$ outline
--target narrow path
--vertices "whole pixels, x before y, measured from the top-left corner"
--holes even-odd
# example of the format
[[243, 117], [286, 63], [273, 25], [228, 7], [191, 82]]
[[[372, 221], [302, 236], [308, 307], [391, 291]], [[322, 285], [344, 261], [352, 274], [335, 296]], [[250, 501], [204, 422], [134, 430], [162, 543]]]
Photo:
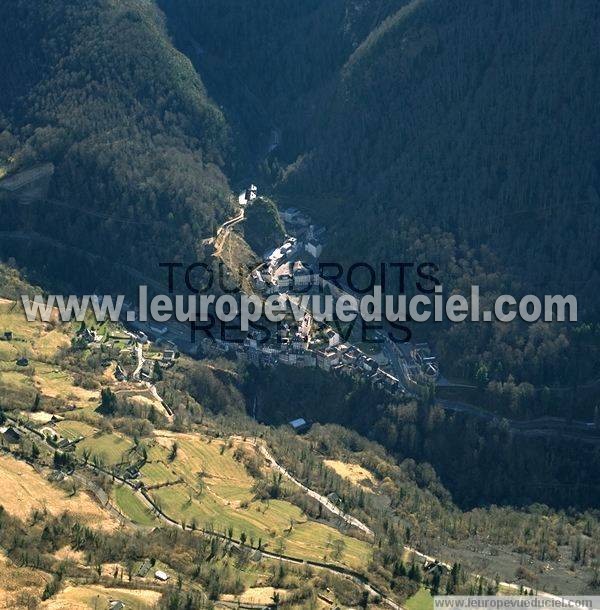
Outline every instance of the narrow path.
[[[369, 581], [366, 576], [349, 568], [312, 560], [308, 560], [260, 549], [261, 556], [283, 562], [302, 566], [307, 565], [319, 569], [325, 570], [351, 580], [365, 589], [372, 595], [380, 597], [382, 601], [395, 610], [404, 610], [401, 606], [386, 596], [373, 585]], [[146, 505], [150, 506], [154, 512], [160, 519], [177, 528], [183, 530], [195, 531], [205, 536], [215, 537], [228, 542], [238, 549], [246, 549], [252, 551], [259, 550], [238, 540], [217, 532], [196, 528], [181, 524], [162, 512], [161, 508], [156, 505], [152, 499], [143, 489], [135, 490], [136, 495], [142, 499]]]
[[140, 378], [141, 371], [145, 362], [143, 355], [143, 351], [142, 346], [139, 342], [136, 342], [135, 350], [137, 358], [137, 365], [131, 377], [135, 380], [139, 380]]
[[135, 350], [138, 362], [135, 370], [132, 375], [133, 380], [138, 381], [144, 385], [163, 408], [166, 414], [167, 419], [172, 420], [174, 414], [171, 408], [166, 403], [159, 394], [155, 385], [149, 381], [141, 381], [140, 377], [141, 371], [146, 360], [143, 355], [143, 346], [138, 342], [136, 344]]
[[214, 251], [213, 256], [217, 257], [220, 256], [225, 240], [231, 229], [233, 227], [240, 222], [244, 220], [245, 216], [245, 209], [242, 207], [237, 215], [223, 223], [217, 230], [216, 238], [214, 240]]
[[[380, 597], [382, 601], [394, 610], [405, 610], [400, 605], [385, 595], [370, 583], [367, 576], [346, 567], [276, 553], [271, 551], [260, 550], [262, 557], [296, 565], [308, 565], [317, 569], [325, 570], [353, 581], [374, 596]], [[107, 470], [88, 463], [78, 462], [79, 466], [109, 476], [132, 489], [133, 493], [162, 521], [183, 531], [193, 531], [208, 537], [215, 537], [231, 544], [238, 549], [257, 550], [249, 545], [220, 533], [184, 525], [165, 514], [144, 489], [138, 489], [130, 482]], [[330, 503], [328, 499], [300, 483], [286, 469], [279, 465], [265, 446], [258, 443], [253, 443], [269, 463], [274, 468], [309, 495], [320, 502], [329, 510], [362, 531], [369, 532], [373, 535], [373, 531], [357, 519], [345, 513]], [[7, 415], [13, 426], [28, 435], [42, 441], [50, 450], [54, 450], [39, 433], [20, 425], [17, 420]], [[407, 551], [426, 561], [437, 562], [449, 569], [453, 566], [434, 557], [421, 552], [414, 548], [405, 546]], [[105, 505], [99, 496], [99, 501], [115, 516], [139, 529], [142, 527], [132, 522], [107, 500]], [[525, 586], [523, 590], [550, 599], [564, 601], [562, 597]], [[518, 584], [501, 581], [499, 586], [518, 592], [522, 587]], [[83, 484], [87, 481], [88, 489], [94, 493], [96, 490], [88, 488], [92, 483], [79, 473], [75, 473], [75, 477]], [[473, 577], [477, 578], [481, 575], [473, 573]]]
[[316, 500], [331, 513], [339, 517], [348, 525], [356, 528], [374, 538], [374, 534], [373, 530], [356, 518], [346, 513], [336, 506], [326, 497], [307, 487], [299, 481], [282, 466], [276, 461], [265, 445], [257, 442], [256, 446], [267, 462], [273, 469], [279, 472], [294, 484], [301, 489], [310, 497]]

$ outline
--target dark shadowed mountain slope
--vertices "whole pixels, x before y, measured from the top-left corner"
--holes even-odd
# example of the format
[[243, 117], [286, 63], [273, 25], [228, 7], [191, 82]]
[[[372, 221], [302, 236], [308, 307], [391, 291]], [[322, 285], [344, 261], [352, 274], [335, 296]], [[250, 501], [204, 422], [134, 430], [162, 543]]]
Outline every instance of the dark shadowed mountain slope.
[[369, 33], [388, 16], [404, 4], [406, 0], [308, 0], [298, 1], [244, 0], [158, 0], [167, 17], [170, 30], [180, 49], [188, 55], [200, 72], [212, 95], [224, 107], [228, 120], [234, 128], [238, 164], [265, 154], [265, 134], [275, 127], [285, 130], [283, 145], [289, 155], [301, 148], [304, 135], [304, 128], [320, 110], [327, 88], [349, 56]]
[[423, 230], [437, 225], [471, 244], [487, 243], [495, 249], [502, 261], [537, 291], [543, 289], [577, 290], [588, 310], [598, 305], [600, 252], [597, 237], [600, 231], [600, 154], [595, 142], [600, 131], [598, 104], [600, 89], [600, 48], [597, 43], [600, 6], [593, 2], [438, 2], [431, 0], [415, 0], [380, 24], [348, 58], [335, 83], [335, 90], [316, 117], [305, 155], [286, 177], [289, 185], [312, 193], [338, 196], [339, 205], [327, 212], [340, 220], [338, 245], [351, 244], [357, 257], [356, 242], [347, 237], [357, 235], [363, 255], [392, 255], [403, 247], [396, 234], [406, 219]]
[[597, 309], [600, 292], [598, 234], [600, 230], [600, 156], [594, 142], [600, 130], [597, 109], [600, 85], [600, 51], [596, 34], [600, 21], [600, 7], [590, 0], [537, 2], [530, 0], [471, 2], [424, 0], [344, 0], [295, 2], [184, 0], [177, 2], [161, 1], [174, 40], [190, 57], [234, 126], [237, 163], [265, 149], [265, 134], [275, 126], [283, 132], [282, 142], [271, 167], [274, 178], [282, 165], [283, 191], [315, 202], [315, 214], [327, 220], [335, 235], [334, 250], [346, 257], [396, 258], [406, 247], [401, 238], [407, 224], [423, 232], [437, 226], [470, 246], [489, 245], [503, 264], [535, 290], [577, 291], [587, 312]]
[[[577, 328], [546, 324], [420, 326], [419, 336], [434, 343], [446, 375], [470, 383], [499, 384], [491, 403], [509, 393], [514, 414], [564, 412], [579, 395], [570, 389], [598, 380], [600, 280], [599, 150], [600, 48], [597, 43], [600, 6], [588, 0], [535, 2], [531, 0], [476, 2], [421, 0], [279, 0], [160, 0], [161, 10], [149, 2], [18, 2], [0, 9], [3, 49], [12, 60], [1, 65], [0, 119], [6, 128], [0, 139], [1, 163], [10, 170], [52, 160], [57, 167], [49, 192], [56, 202], [3, 208], [6, 225], [110, 256], [137, 268], [156, 270], [158, 260], [197, 258], [200, 243], [229, 212], [227, 179], [250, 178], [268, 190], [268, 177], [285, 205], [286, 196], [329, 227], [327, 255], [348, 264], [358, 261], [434, 261], [447, 288], [467, 292], [476, 283], [491, 297], [504, 293], [576, 293], [583, 323]], [[20, 251], [12, 240], [0, 253], [24, 258], [43, 270], [50, 259], [24, 240]], [[281, 145], [266, 155], [271, 130], [281, 132]], [[580, 417], [588, 417], [597, 401], [586, 396]], [[64, 260], [72, 277], [79, 257]]]
[[[589, 1], [539, 3], [528, 0], [477, 2], [441, 1], [312, 0], [305, 3], [228, 0], [161, 2], [176, 44], [188, 53], [235, 128], [236, 161], [242, 164], [264, 147], [264, 134], [274, 126], [282, 131], [281, 146], [260, 166], [272, 179], [284, 204], [287, 197], [329, 227], [328, 257], [349, 265], [358, 261], [434, 261], [446, 288], [468, 293], [471, 284], [481, 285], [482, 294], [573, 293], [578, 297], [580, 319], [593, 323], [600, 307], [600, 214], [600, 154], [595, 143], [599, 130], [600, 54], [596, 33], [600, 24], [600, 6]], [[532, 388], [577, 386], [598, 378], [597, 358], [588, 357], [598, 349], [598, 327], [581, 324], [577, 331], [557, 325], [420, 325], [418, 335], [434, 342], [447, 375], [475, 383], [478, 374], [491, 382], [515, 384], [524, 397], [515, 411], [549, 411], [540, 392], [531, 398]], [[568, 411], [562, 392], [551, 399], [553, 413]], [[585, 417], [595, 405], [586, 397]]]
[[[17, 0], [0, 7], [0, 36], [4, 60], [0, 68], [0, 110], [3, 121], [0, 154], [3, 171], [13, 172], [50, 160], [56, 168], [48, 196], [60, 203], [42, 202], [26, 206], [1, 204], [7, 227], [29, 232], [39, 232], [61, 242], [116, 259], [139, 268], [154, 270], [156, 261], [187, 255], [193, 260], [199, 244], [230, 211], [227, 181], [220, 169], [228, 146], [228, 130], [220, 110], [210, 101], [201, 80], [187, 58], [175, 50], [165, 32], [161, 14], [152, 3], [133, 0], [121, 2], [68, 0], [32, 2]], [[76, 257], [72, 257], [71, 278], [76, 272]], [[17, 246], [11, 242], [6, 249], [13, 252]]]

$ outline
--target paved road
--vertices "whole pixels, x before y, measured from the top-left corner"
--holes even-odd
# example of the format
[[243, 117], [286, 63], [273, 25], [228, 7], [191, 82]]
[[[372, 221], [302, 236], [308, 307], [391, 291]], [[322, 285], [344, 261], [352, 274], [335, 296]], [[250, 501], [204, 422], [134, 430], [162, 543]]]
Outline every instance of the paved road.
[[145, 362], [143, 355], [142, 345], [140, 343], [136, 343], [135, 350], [137, 358], [137, 365], [131, 377], [135, 380], [139, 380], [141, 371]]
[[[261, 550], [262, 557], [302, 566], [307, 565], [333, 573], [352, 581], [361, 586], [372, 595], [380, 597], [382, 601], [394, 610], [403, 610], [401, 606], [386, 596], [368, 581], [366, 576], [349, 568], [280, 554], [271, 551]], [[223, 534], [183, 525], [165, 514], [154, 502], [143, 489], [137, 489], [131, 482], [120, 477], [109, 470], [91, 464], [78, 461], [78, 467], [99, 473], [108, 475], [131, 488], [132, 492], [164, 522], [179, 529], [192, 531], [208, 537], [215, 537], [228, 542], [237, 548], [256, 551], [256, 549], [238, 540], [229, 538]], [[16, 419], [7, 416], [13, 426], [23, 433], [39, 442], [43, 443], [49, 450], [54, 451], [54, 447], [47, 442], [44, 437], [29, 429], [20, 425]], [[76, 476], [81, 483], [86, 478], [79, 472]], [[115, 515], [123, 516], [115, 508]]]
[[[330, 564], [297, 558], [264, 550], [260, 552], [263, 557], [297, 565], [309, 565], [315, 568], [325, 570], [352, 581], [361, 586], [372, 595], [380, 597], [382, 601], [394, 610], [403, 610], [402, 606], [387, 597], [369, 582], [367, 577], [350, 569]], [[264, 445], [255, 443], [267, 461], [276, 469], [312, 497], [316, 499], [337, 515], [363, 531], [373, 532], [358, 520], [340, 511], [323, 496], [301, 484], [276, 461]], [[106, 469], [100, 468], [90, 463], [86, 464], [78, 464], [96, 472], [106, 474], [115, 478], [132, 489], [133, 493], [165, 523], [182, 530], [192, 528], [183, 525], [166, 515], [143, 490], [138, 489], [129, 481], [122, 479]], [[195, 528], [195, 532], [208, 537], [215, 537], [230, 542], [234, 547], [254, 551], [255, 549], [234, 539], [229, 539], [223, 534]], [[426, 561], [437, 561], [446, 568], [451, 569], [451, 565], [431, 556], [423, 553], [414, 548], [405, 546], [405, 550]], [[27, 435], [34, 437], [36, 441], [40, 441], [53, 451], [52, 446], [32, 431], [19, 425], [17, 421], [8, 416], [14, 426]], [[556, 600], [561, 598], [545, 592], [524, 587], [525, 591], [534, 591], [537, 595]], [[130, 521], [109, 502], [108, 504], [112, 513], [122, 520]], [[521, 585], [501, 581], [500, 585], [518, 592]], [[75, 473], [77, 478], [81, 483], [95, 485], [79, 473]]]
[[244, 219], [245, 215], [245, 209], [242, 207], [236, 215], [230, 219], [226, 221], [219, 227], [217, 231], [217, 235], [219, 235], [223, 232], [229, 229], [236, 224], [240, 222]]
[[235, 225], [244, 220], [245, 216], [245, 208], [241, 207], [238, 213], [233, 217], [222, 224], [217, 230], [216, 237], [214, 240], [214, 256], [218, 256], [220, 253], [226, 236]]
[[307, 487], [299, 481], [288, 471], [276, 461], [264, 444], [258, 443], [256, 445], [261, 453], [265, 458], [268, 464], [275, 470], [283, 475], [295, 485], [304, 491], [310, 497], [316, 500], [331, 513], [339, 517], [348, 525], [356, 528], [374, 538], [374, 531], [356, 518], [346, 513], [334, 504], [326, 497]]
[[491, 422], [505, 422], [514, 433], [526, 436], [556, 436], [590, 444], [600, 444], [600, 431], [596, 427], [594, 422], [576, 421], [569, 422], [563, 418], [545, 416], [529, 420], [517, 420], [503, 417], [476, 406], [456, 401], [441, 399], [436, 399], [436, 404], [448, 411], [459, 412]]
[[[573, 422], [569, 423], [563, 419], [558, 419], [563, 424], [559, 425], [555, 422], [550, 424], [543, 419], [524, 422], [513, 420], [507, 420], [510, 426], [522, 434], [531, 436], [552, 435], [592, 443], [600, 443], [600, 436], [596, 433], [592, 422]], [[14, 231], [0, 231], [0, 238], [4, 237], [25, 240], [36, 240], [43, 243], [65, 249], [98, 259], [102, 258], [71, 246], [67, 246], [61, 242], [32, 232]], [[465, 413], [490, 420], [495, 419], [504, 419], [479, 407], [458, 401], [438, 400], [438, 404], [446, 410]], [[189, 341], [189, 327], [172, 321], [169, 325], [169, 334], [183, 352], [191, 353], [196, 346]], [[165, 287], [156, 281], [125, 265], [119, 266], [135, 276], [160, 289]], [[401, 364], [401, 357], [398, 353], [396, 364], [392, 366], [394, 376], [403, 381], [404, 375]], [[222, 225], [219, 230], [232, 226], [243, 219], [243, 210], [234, 217]], [[595, 379], [578, 387], [589, 389], [595, 387], [600, 384], [600, 379]], [[396, 352], [396, 346], [386, 342], [383, 347], [390, 353]], [[397, 349], [403, 352], [410, 349], [410, 343], [400, 345]], [[568, 388], [550, 388], [551, 391], [562, 391]], [[405, 386], [405, 391], [410, 394]]]
[[143, 355], [143, 348], [142, 343], [136, 342], [135, 349], [137, 360], [137, 365], [132, 375], [132, 379], [139, 382], [144, 385], [157, 401], [161, 404], [165, 411], [166, 416], [169, 420], [173, 418], [173, 412], [169, 406], [165, 402], [159, 394], [155, 385], [148, 381], [141, 381], [140, 376], [141, 371], [146, 360]]
[[[296, 485], [302, 489], [311, 497], [315, 498], [329, 510], [335, 514], [343, 518], [349, 525], [353, 525], [359, 529], [368, 533], [374, 534], [368, 527], [358, 520], [344, 513], [331, 504], [327, 498], [308, 488], [296, 480], [287, 470], [277, 463], [264, 444], [256, 443], [260, 451], [272, 467], [283, 474]], [[446, 563], [435, 557], [426, 554], [412, 547], [404, 546], [405, 550], [413, 554], [424, 561], [431, 562], [436, 562], [443, 566], [449, 570], [452, 568], [451, 564]], [[534, 592], [539, 595], [551, 599], [562, 600], [563, 598], [541, 591], [527, 587], [522, 587], [525, 592]], [[500, 586], [513, 590], [517, 592], [521, 589], [521, 585], [507, 582], [501, 581]], [[473, 574], [474, 578], [479, 578], [480, 574]]]

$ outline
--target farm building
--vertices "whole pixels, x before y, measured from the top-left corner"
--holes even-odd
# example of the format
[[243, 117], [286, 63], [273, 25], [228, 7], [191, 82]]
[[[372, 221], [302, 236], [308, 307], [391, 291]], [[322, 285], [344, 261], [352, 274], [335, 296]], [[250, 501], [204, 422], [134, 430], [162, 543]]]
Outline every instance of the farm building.
[[5, 427], [0, 427], [0, 444], [6, 447], [10, 448], [19, 444], [21, 439], [21, 434], [11, 426]]
[[170, 578], [168, 574], [161, 570], [157, 570], [154, 575], [156, 579], [162, 582], [166, 582]]
[[289, 422], [290, 427], [297, 433], [305, 431], [309, 428], [309, 423], [303, 418], [297, 418]]

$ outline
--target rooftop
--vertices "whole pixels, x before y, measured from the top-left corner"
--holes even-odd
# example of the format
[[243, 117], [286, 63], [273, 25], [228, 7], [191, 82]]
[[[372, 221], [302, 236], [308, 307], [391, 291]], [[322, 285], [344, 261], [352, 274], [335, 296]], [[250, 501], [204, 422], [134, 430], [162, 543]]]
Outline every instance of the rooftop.
[[293, 420], [292, 419], [289, 423], [289, 424], [292, 428], [297, 429], [306, 426], [307, 424], [306, 420], [303, 418], [298, 418]]

